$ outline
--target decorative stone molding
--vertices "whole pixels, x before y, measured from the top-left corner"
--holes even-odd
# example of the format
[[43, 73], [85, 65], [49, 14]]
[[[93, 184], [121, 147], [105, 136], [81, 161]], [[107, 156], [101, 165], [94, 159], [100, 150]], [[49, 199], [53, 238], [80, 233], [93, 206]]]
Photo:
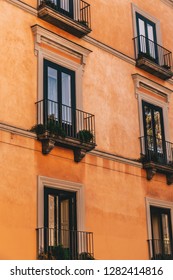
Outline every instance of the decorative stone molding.
[[148, 90], [157, 95], [159, 95], [166, 98], [166, 100], [169, 104], [170, 96], [172, 94], [173, 90], [172, 90], [149, 79], [137, 73], [134, 74], [132, 74], [132, 78], [134, 82], [135, 88], [135, 92], [136, 98], [138, 98], [138, 94], [140, 94], [139, 88], [141, 87], [142, 88], [148, 89]]
[[173, 0], [161, 0], [162, 2], [166, 4], [170, 7], [173, 8]]
[[17, 127], [15, 127], [11, 125], [3, 123], [0, 123], [0, 130], [4, 131], [18, 135], [26, 137], [35, 139], [37, 138], [35, 133], [34, 135], [34, 133], [24, 129]]
[[38, 211], [37, 227], [40, 228], [44, 227], [44, 186], [56, 189], [59, 189], [67, 191], [71, 191], [76, 192], [77, 196], [77, 209], [79, 209], [79, 211], [77, 211], [77, 227], [79, 231], [84, 231], [85, 229], [85, 205], [84, 188], [83, 184], [78, 183], [69, 181], [60, 180], [56, 178], [52, 178], [43, 176], [38, 176], [38, 196], [37, 194], [38, 200], [38, 208], [37, 213]]
[[118, 162], [124, 164], [126, 164], [140, 168], [142, 168], [142, 163], [141, 163], [135, 159], [126, 158], [119, 156], [115, 154], [112, 154], [105, 152], [95, 149], [89, 152], [89, 154], [90, 154], [97, 157], [104, 158], [104, 159], [113, 161]]
[[136, 63], [135, 60], [127, 55], [124, 54], [110, 46], [107, 45], [89, 36], [86, 36], [82, 39], [85, 41], [107, 52], [108, 53], [112, 54], [112, 55], [125, 61], [135, 66]]
[[37, 9], [19, 0], [5, 0], [8, 2], [16, 6], [29, 13], [35, 16], [37, 16]]
[[71, 41], [55, 33], [36, 24], [37, 25], [32, 26], [32, 31], [34, 35], [35, 43], [35, 49], [36, 55], [38, 51], [39, 51], [41, 43], [46, 44], [47, 46], [55, 48], [55, 50], [61, 51], [71, 56], [81, 60], [81, 64], [86, 64], [86, 59], [87, 57], [91, 52], [92, 51]]
[[[170, 97], [173, 91], [173, 90], [172, 90], [141, 75], [137, 73], [131, 75], [134, 83], [134, 89], [135, 95], [138, 100], [138, 109], [139, 117], [140, 133], [140, 137], [143, 137], [144, 135], [143, 118], [142, 101], [145, 101], [149, 103], [153, 104], [162, 108], [163, 112], [163, 118], [165, 134], [165, 138], [168, 142], [170, 138], [169, 133], [169, 121], [168, 114]], [[147, 89], [148, 93], [146, 91]]]

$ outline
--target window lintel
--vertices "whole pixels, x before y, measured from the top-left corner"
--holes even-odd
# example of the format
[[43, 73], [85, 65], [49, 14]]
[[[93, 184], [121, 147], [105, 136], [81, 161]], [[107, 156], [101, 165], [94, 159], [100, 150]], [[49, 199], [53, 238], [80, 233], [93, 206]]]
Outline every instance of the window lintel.
[[67, 39], [63, 37], [36, 24], [31, 27], [32, 31], [34, 35], [34, 38], [35, 44], [34, 48], [36, 55], [39, 50], [41, 42], [49, 46], [53, 47], [57, 50], [61, 50], [62, 51], [78, 58], [80, 57], [81, 59], [81, 64], [86, 64], [86, 59], [87, 57], [92, 51]]

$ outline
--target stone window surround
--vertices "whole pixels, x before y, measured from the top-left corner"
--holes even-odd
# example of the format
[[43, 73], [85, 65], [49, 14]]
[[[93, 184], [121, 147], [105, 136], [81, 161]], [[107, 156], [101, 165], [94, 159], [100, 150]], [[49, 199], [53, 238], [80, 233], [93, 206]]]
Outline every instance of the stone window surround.
[[[83, 110], [82, 89], [82, 78], [87, 57], [91, 52], [90, 50], [71, 41], [38, 25], [31, 26], [34, 37], [34, 48], [35, 54], [38, 58], [38, 96], [38, 100], [43, 100], [43, 63], [44, 59], [46, 59], [73, 71], [75, 71], [76, 85], [75, 93], [76, 95], [76, 108], [82, 110]], [[62, 55], [56, 52], [57, 51], [62, 52]], [[44, 45], [48, 47], [49, 48], [45, 48]]]
[[153, 16], [149, 14], [143, 10], [139, 8], [136, 4], [132, 3], [131, 5], [132, 9], [132, 15], [133, 25], [133, 29], [134, 37], [138, 36], [137, 35], [137, 31], [136, 18], [136, 12], [140, 14], [151, 21], [155, 23], [156, 27], [157, 44], [161, 45], [162, 46], [161, 30], [160, 25], [160, 20], [159, 20]]
[[[173, 230], [173, 202], [161, 200], [147, 197], [145, 198], [146, 208], [146, 212], [147, 224], [148, 236], [148, 240], [150, 240], [152, 239], [152, 235], [151, 220], [150, 210], [150, 206], [153, 206], [166, 209], [170, 209], [171, 218], [171, 222], [172, 232]], [[151, 256], [152, 258], [152, 247], [150, 247]]]
[[53, 178], [42, 176], [38, 176], [38, 184], [37, 188], [38, 192], [37, 194], [38, 196], [38, 200], [37, 204], [38, 208], [37, 209], [38, 213], [37, 228], [43, 228], [44, 226], [44, 187], [46, 186], [51, 188], [63, 190], [76, 192], [77, 200], [77, 230], [80, 231], [85, 231], [85, 206], [84, 208], [85, 203], [84, 192], [84, 188], [83, 184], [78, 183], [74, 182], [61, 180]]
[[[169, 124], [168, 119], [169, 121], [168, 115], [169, 105], [169, 101], [172, 90], [157, 83], [139, 74], [132, 74], [132, 76], [134, 83], [135, 91], [135, 95], [138, 101], [139, 124], [140, 133], [140, 137], [144, 136], [143, 118], [142, 107], [142, 100], [143, 100], [154, 105], [161, 107], [163, 111], [163, 117], [164, 127], [165, 137], [166, 141], [169, 141]], [[146, 93], [144, 93], [141, 89], [143, 88], [149, 90], [150, 93], [152, 93], [152, 96]], [[165, 101], [157, 98], [160, 96], [164, 97]]]

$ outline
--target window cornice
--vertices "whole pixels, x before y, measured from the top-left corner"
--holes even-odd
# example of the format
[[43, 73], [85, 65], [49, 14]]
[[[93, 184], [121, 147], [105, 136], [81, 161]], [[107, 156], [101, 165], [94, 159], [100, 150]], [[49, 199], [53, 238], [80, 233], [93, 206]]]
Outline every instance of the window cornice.
[[138, 91], [140, 87], [141, 87], [145, 88], [149, 90], [153, 93], [157, 95], [158, 95], [162, 96], [166, 98], [167, 102], [169, 102], [170, 98], [171, 93], [172, 95], [173, 90], [172, 90], [149, 79], [139, 74], [135, 73], [136, 74], [132, 74], [133, 82], [134, 80], [135, 90], [135, 94], [137, 98], [138, 96]]
[[89, 54], [90, 52], [91, 54], [91, 50], [90, 50], [75, 43], [59, 35], [44, 28], [39, 25], [35, 25], [31, 27], [34, 35], [35, 41], [35, 53], [37, 54], [38, 51], [40, 47], [40, 44], [43, 43], [49, 46], [53, 47], [58, 50], [60, 50], [71, 55], [81, 59], [81, 64], [86, 64], [86, 59]]
[[170, 7], [173, 8], [173, 0], [161, 0], [162, 2], [166, 4]]

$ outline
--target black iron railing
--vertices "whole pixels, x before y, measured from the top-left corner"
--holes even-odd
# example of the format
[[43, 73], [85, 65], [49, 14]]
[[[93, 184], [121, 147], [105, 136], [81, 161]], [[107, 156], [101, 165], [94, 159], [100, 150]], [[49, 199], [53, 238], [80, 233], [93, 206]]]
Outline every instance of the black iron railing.
[[152, 240], [148, 240], [148, 244], [149, 248], [150, 259], [159, 260], [173, 260], [173, 241], [168, 239], [169, 240], [154, 239], [150, 239]]
[[94, 253], [93, 234], [92, 232], [88, 232], [72, 230], [59, 229], [55, 228], [48, 228], [42, 227], [44, 228], [38, 228], [37, 231], [38, 259], [57, 259], [62, 260], [67, 259], [73, 260], [84, 259], [94, 259]]
[[134, 42], [135, 54], [135, 59], [137, 60], [141, 58], [146, 58], [154, 62], [160, 66], [163, 67], [168, 70], [171, 70], [172, 66], [172, 53], [168, 50], [164, 48], [155, 42], [142, 35], [141, 35], [134, 38], [133, 37]]
[[70, 137], [74, 139], [76, 139], [83, 140], [81, 139], [82, 135], [85, 139], [86, 138], [84, 142], [87, 142], [95, 144], [95, 116], [89, 113], [71, 107], [66, 105], [60, 104], [57, 102], [51, 100], [45, 99], [42, 100], [37, 102], [36, 101], [37, 111], [37, 125], [41, 124], [46, 128], [44, 129], [49, 131], [51, 129], [50, 125], [55, 127], [58, 124], [61, 129], [63, 130], [66, 137]]
[[76, 4], [73, 3], [73, 6], [71, 10], [65, 2], [64, 1], [64, 6], [61, 7], [60, 0], [57, 4], [57, 0], [38, 0], [38, 8], [40, 8], [44, 6], [48, 6], [49, 7], [55, 11], [65, 15], [71, 18], [75, 21], [76, 21], [80, 24], [85, 26], [90, 29], [91, 29], [91, 17], [90, 4], [89, 4], [82, 0], [79, 1], [79, 6], [76, 1]]
[[152, 137], [154, 136], [147, 136], [145, 137], [140, 137], [141, 150], [141, 154], [144, 161], [147, 162], [151, 162], [151, 161], [155, 163], [167, 165], [172, 164], [173, 167], [173, 143], [166, 141], [161, 140], [163, 139]]

